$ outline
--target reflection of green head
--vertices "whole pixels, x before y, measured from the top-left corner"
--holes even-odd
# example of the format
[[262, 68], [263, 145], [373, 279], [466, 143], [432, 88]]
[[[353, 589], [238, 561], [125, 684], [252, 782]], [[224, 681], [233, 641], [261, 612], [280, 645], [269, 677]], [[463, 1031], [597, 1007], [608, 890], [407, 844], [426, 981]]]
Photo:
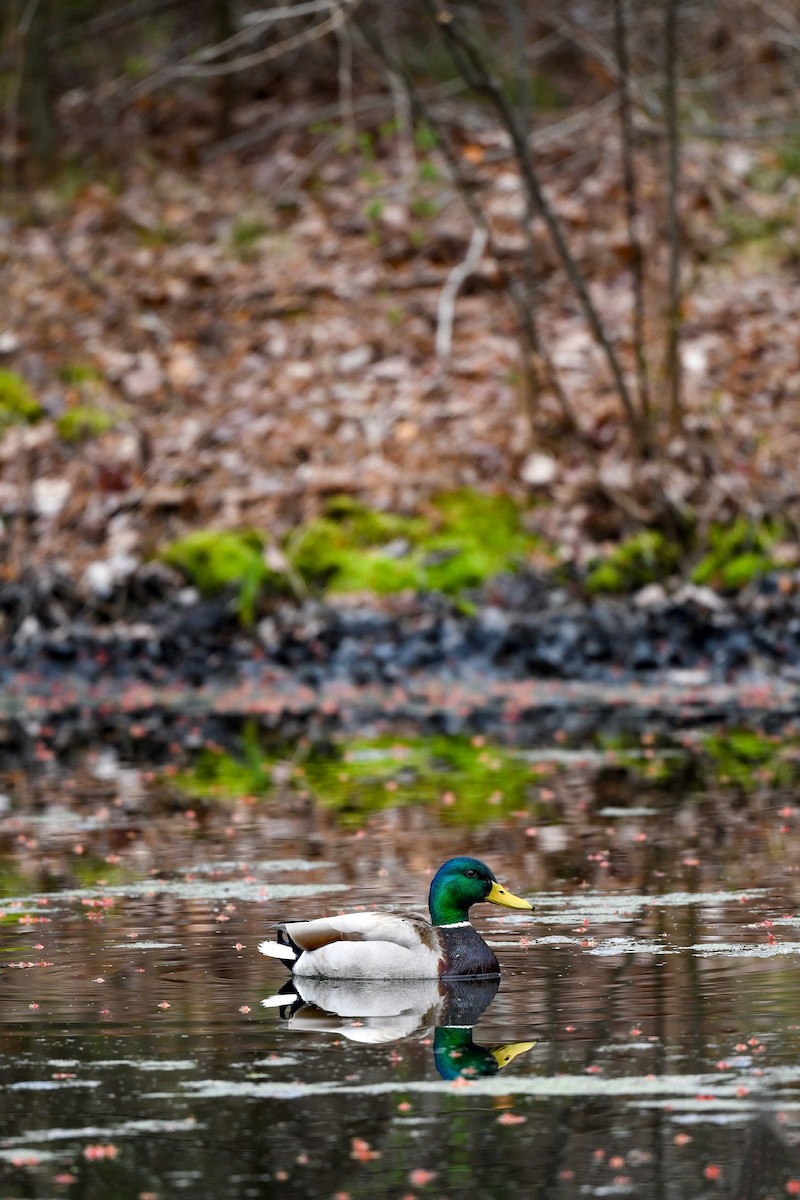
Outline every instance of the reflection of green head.
[[532, 906], [526, 901], [510, 893], [499, 884], [494, 874], [486, 864], [474, 858], [462, 856], [446, 861], [434, 877], [430, 886], [429, 905], [433, 924], [441, 926], [467, 920], [469, 909], [473, 904], [486, 901], [511, 908], [530, 910]]
[[452, 1080], [459, 1077], [472, 1078], [491, 1076], [510, 1063], [517, 1055], [527, 1052], [536, 1044], [532, 1041], [506, 1044], [491, 1048], [474, 1044], [472, 1028], [445, 1027], [436, 1028], [434, 1034], [434, 1057], [437, 1070], [443, 1079]]

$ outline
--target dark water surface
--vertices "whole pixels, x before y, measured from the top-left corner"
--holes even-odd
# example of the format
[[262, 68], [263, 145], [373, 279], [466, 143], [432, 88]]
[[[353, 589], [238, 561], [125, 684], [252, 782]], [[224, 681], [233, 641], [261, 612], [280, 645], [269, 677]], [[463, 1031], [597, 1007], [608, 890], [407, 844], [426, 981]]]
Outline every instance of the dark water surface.
[[[649, 1200], [800, 1195], [800, 825], [794, 776], [762, 758], [746, 777], [705, 777], [644, 748], [644, 770], [614, 754], [541, 754], [526, 788], [461, 822], [459, 796], [428, 786], [426, 806], [389, 801], [368, 811], [322, 806], [307, 789], [285, 790], [285, 771], [273, 769], [263, 792], [204, 796], [150, 764], [125, 765], [107, 751], [64, 767], [53, 763], [5, 772], [0, 820], [0, 1097], [0, 1197], [398, 1197], [529, 1197], [630, 1196]], [[532, 915], [483, 906], [472, 914], [502, 962], [501, 985], [442, 990], [428, 984], [352, 988], [305, 984], [305, 1005], [262, 1007], [288, 980], [284, 968], [255, 949], [275, 920], [383, 905], [420, 908], [432, 873], [447, 856], [467, 851], [486, 858], [506, 885], [534, 901]]]

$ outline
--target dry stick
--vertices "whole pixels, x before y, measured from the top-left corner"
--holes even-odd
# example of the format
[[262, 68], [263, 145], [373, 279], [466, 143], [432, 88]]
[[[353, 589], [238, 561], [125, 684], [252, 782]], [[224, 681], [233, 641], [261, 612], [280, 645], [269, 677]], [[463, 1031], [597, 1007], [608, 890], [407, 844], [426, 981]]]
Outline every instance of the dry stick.
[[437, 359], [441, 367], [445, 367], [450, 357], [455, 309], [458, 294], [466, 280], [476, 268], [486, 247], [488, 237], [487, 228], [475, 225], [466, 256], [449, 274], [440, 294], [437, 316], [437, 328], [435, 342]]
[[618, 356], [589, 293], [586, 281], [566, 241], [559, 219], [543, 192], [539, 178], [531, 157], [526, 135], [503, 89], [488, 73], [479, 53], [449, 13], [440, 15], [433, 0], [423, 0], [432, 17], [440, 26], [457, 67], [473, 88], [487, 96], [492, 102], [512, 140], [522, 175], [536, 208], [541, 215], [568, 278], [577, 295], [593, 336], [605, 355], [619, 397], [626, 415], [635, 452], [641, 458], [644, 448], [640, 417], [636, 410], [626, 382]]
[[413, 117], [410, 98], [403, 78], [387, 66], [386, 75], [393, 102], [394, 116], [398, 139], [398, 159], [400, 170], [400, 197], [406, 224], [410, 224], [411, 208], [411, 198], [418, 172], [418, 166], [414, 140]]
[[680, 343], [681, 324], [680, 253], [680, 231], [678, 209], [680, 174], [680, 153], [677, 96], [678, 53], [677, 48], [677, 12], [679, 0], [665, 0], [665, 39], [666, 113], [668, 148], [668, 231], [669, 267], [667, 317], [667, 339], [665, 372], [669, 394], [670, 424], [675, 432], [682, 426], [682, 413]]
[[631, 77], [627, 40], [626, 0], [613, 0], [615, 41], [618, 65], [619, 111], [621, 130], [622, 160], [628, 238], [631, 254], [633, 317], [633, 339], [639, 397], [645, 436], [648, 436], [651, 416], [649, 381], [649, 369], [645, 346], [644, 254], [639, 232], [639, 211], [635, 165], [635, 133], [633, 122], [630, 81]]

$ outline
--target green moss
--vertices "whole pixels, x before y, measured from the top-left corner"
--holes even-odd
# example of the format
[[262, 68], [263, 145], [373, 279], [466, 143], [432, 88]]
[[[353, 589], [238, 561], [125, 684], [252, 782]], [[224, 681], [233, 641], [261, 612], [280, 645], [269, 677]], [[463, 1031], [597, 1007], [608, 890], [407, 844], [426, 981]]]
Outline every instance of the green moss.
[[23, 379], [17, 373], [7, 370], [0, 370], [0, 434], [14, 424], [34, 423], [42, 418], [43, 410]]
[[784, 529], [779, 522], [766, 522], [755, 524], [740, 516], [732, 524], [712, 526], [708, 537], [709, 548], [692, 573], [692, 580], [699, 585], [709, 585], [729, 590], [739, 590], [754, 580], [779, 567], [780, 563], [771, 552], [783, 535]]
[[232, 586], [238, 590], [238, 608], [243, 621], [248, 624], [252, 623], [259, 594], [268, 586], [275, 590], [282, 589], [283, 578], [267, 567], [264, 556], [264, 538], [258, 531], [246, 529], [234, 531], [199, 530], [168, 545], [159, 556], [162, 561], [182, 572], [204, 595], [212, 595]]
[[678, 544], [669, 540], [659, 530], [643, 530], [625, 540], [602, 561], [593, 568], [587, 579], [587, 588], [593, 594], [622, 592], [631, 590], [668, 577], [676, 571], [680, 563], [681, 549]]
[[335, 593], [364, 589], [389, 593], [407, 588], [443, 591], [455, 595], [465, 589], [477, 587], [499, 572], [516, 569], [541, 543], [524, 529], [519, 509], [508, 496], [478, 493], [466, 489], [437, 496], [425, 518], [373, 511], [345, 496], [329, 502], [324, 515], [300, 528], [286, 546], [297, 570], [310, 585], [327, 587]]
[[77, 442], [99, 437], [113, 428], [115, 424], [114, 417], [104, 410], [89, 406], [77, 405], [68, 409], [56, 419], [56, 427], [59, 437], [68, 442]]

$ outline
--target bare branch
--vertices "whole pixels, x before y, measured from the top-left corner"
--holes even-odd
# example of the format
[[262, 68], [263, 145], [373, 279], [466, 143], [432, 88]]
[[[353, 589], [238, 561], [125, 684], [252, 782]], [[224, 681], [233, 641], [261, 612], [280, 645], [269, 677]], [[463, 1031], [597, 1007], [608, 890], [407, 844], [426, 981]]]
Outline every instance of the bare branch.
[[619, 82], [619, 111], [621, 130], [622, 162], [628, 239], [631, 255], [633, 314], [633, 340], [640, 406], [645, 431], [650, 426], [649, 369], [646, 354], [645, 343], [644, 253], [639, 232], [639, 211], [635, 165], [635, 139], [630, 90], [631, 76], [627, 42], [626, 0], [613, 0], [615, 37]]
[[678, 205], [680, 181], [680, 149], [679, 118], [677, 102], [678, 52], [677, 41], [678, 7], [680, 0], [665, 0], [665, 95], [668, 145], [668, 230], [669, 266], [667, 312], [667, 340], [665, 372], [669, 394], [670, 421], [673, 429], [678, 429], [682, 422], [682, 411], [680, 345], [681, 321], [680, 254], [681, 244]]
[[488, 72], [481, 55], [451, 13], [441, 14], [433, 0], [423, 0], [434, 22], [438, 23], [458, 68], [471, 85], [490, 99], [511, 138], [520, 170], [528, 192], [548, 231], [569, 281], [576, 293], [588, 324], [596, 341], [603, 351], [627, 420], [635, 450], [640, 455], [644, 448], [640, 416], [635, 407], [617, 354], [588, 290], [586, 281], [568, 245], [558, 217], [544, 193], [530, 151], [527, 135], [520, 123], [518, 115], [503, 89]]

